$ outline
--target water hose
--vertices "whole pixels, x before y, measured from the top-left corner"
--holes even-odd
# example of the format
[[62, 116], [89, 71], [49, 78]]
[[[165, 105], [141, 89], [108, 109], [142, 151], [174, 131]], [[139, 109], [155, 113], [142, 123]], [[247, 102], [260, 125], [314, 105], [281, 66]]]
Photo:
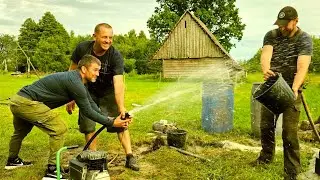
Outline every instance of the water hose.
[[87, 150], [90, 145], [92, 142], [100, 132], [106, 128], [105, 124], [104, 126], [103, 126], [97, 131], [95, 133], [89, 140], [85, 146], [83, 150], [83, 151]]

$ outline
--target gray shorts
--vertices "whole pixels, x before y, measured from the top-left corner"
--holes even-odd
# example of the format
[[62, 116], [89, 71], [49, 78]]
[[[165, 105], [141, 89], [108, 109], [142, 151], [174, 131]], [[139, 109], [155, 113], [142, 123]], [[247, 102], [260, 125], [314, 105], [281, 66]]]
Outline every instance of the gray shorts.
[[[93, 100], [98, 106], [101, 110], [103, 115], [109, 116], [112, 117], [117, 117], [119, 114], [117, 109], [117, 105], [115, 100], [114, 91], [109, 92], [111, 93], [106, 93], [106, 95], [104, 96], [99, 98], [94, 95], [95, 94], [90, 93], [91, 96]], [[79, 116], [78, 120], [79, 130], [81, 133], [88, 134], [96, 131], [96, 122], [93, 121], [82, 114], [80, 110], [79, 112]], [[107, 129], [108, 132], [123, 132], [125, 128], [109, 127]]]

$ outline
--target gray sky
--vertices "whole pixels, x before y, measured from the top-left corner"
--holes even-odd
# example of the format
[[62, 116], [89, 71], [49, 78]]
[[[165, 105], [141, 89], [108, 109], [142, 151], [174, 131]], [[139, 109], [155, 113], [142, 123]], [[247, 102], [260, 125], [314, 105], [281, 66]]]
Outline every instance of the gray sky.
[[[14, 35], [18, 35], [20, 26], [26, 19], [30, 17], [36, 21], [40, 19], [47, 10], [53, 13], [57, 20], [64, 25], [67, 31], [73, 30], [77, 34], [91, 34], [95, 25], [101, 22], [107, 22], [113, 26], [115, 34], [124, 34], [134, 28], [137, 32], [143, 30], [148, 35], [146, 23], [153, 13], [156, 6], [158, 5], [155, 0], [0, 0], [0, 33], [5, 33]], [[235, 59], [240, 60], [251, 58], [261, 46], [264, 34], [269, 30], [277, 27], [272, 25], [276, 19], [278, 13], [281, 8], [287, 5], [294, 6], [298, 12], [300, 21], [298, 25], [305, 31], [313, 35], [320, 35], [320, 27], [317, 22], [320, 20], [319, 0], [237, 0], [236, 5], [239, 9], [239, 14], [246, 26], [242, 40], [237, 43], [237, 47], [231, 50], [231, 54]]]

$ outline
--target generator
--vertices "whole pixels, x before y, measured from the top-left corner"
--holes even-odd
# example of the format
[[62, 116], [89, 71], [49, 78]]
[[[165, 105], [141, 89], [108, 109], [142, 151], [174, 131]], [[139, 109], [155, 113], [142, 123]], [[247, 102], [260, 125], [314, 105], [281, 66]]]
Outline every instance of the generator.
[[81, 152], [78, 156], [74, 158], [69, 161], [69, 180], [110, 180], [110, 177], [108, 172], [107, 163], [107, 153], [104, 151], [96, 151], [86, 150]]

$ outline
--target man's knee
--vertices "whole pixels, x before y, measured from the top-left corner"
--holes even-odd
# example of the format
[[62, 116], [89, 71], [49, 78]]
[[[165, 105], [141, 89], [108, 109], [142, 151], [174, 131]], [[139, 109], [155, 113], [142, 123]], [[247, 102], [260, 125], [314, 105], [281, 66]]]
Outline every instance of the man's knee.
[[62, 124], [55, 128], [55, 135], [58, 136], [65, 135], [67, 131], [67, 127], [63, 122]]
[[79, 127], [79, 131], [84, 134], [89, 134], [94, 133], [96, 129], [95, 128], [95, 124], [80, 124]]
[[282, 134], [282, 139], [285, 140], [294, 140], [298, 139], [298, 136], [297, 129], [283, 129]]

